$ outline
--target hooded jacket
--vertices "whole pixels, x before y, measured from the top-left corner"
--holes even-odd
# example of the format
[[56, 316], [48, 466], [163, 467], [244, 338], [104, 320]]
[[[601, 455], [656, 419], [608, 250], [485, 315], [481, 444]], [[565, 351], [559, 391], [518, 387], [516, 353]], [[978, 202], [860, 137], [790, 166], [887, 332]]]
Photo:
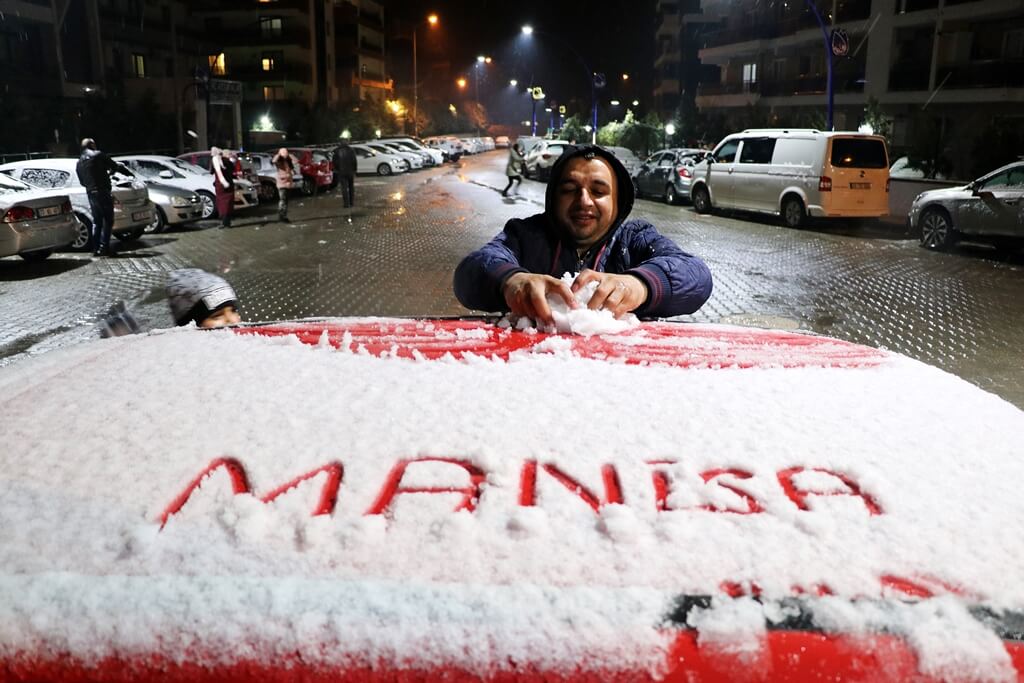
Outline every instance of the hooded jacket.
[[[646, 284], [648, 299], [633, 313], [642, 317], [667, 317], [696, 312], [711, 295], [712, 279], [709, 269], [699, 258], [683, 251], [671, 240], [663, 236], [648, 222], [642, 219], [628, 219], [634, 200], [634, 187], [628, 172], [613, 154], [598, 146], [582, 145], [567, 148], [553, 167], [545, 196], [545, 212], [525, 218], [509, 220], [502, 231], [486, 245], [465, 257], [457, 267], [454, 276], [454, 290], [457, 298], [467, 308], [484, 311], [508, 311], [501, 288], [509, 277], [520, 272], [546, 274], [558, 278], [566, 272], [576, 273], [588, 268], [601, 272], [634, 275]], [[609, 163], [616, 177], [617, 214], [606, 235], [580, 257], [570, 235], [559, 225], [555, 216], [556, 191], [568, 162], [582, 156], [598, 157]]]
[[76, 172], [80, 183], [85, 187], [88, 192], [100, 192], [109, 193], [111, 189], [110, 174], [117, 172], [118, 166], [105, 152], [89, 148], [83, 150], [76, 166]]

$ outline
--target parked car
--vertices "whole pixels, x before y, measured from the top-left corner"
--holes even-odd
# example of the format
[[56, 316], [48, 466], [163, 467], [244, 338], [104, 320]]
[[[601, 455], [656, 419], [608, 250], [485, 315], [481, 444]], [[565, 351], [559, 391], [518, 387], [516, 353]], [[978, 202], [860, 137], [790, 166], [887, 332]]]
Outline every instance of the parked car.
[[422, 169], [424, 161], [422, 157], [409, 151], [404, 151], [396, 149], [378, 141], [362, 143], [368, 147], [379, 153], [391, 154], [403, 160], [406, 165], [406, 171]]
[[[203, 216], [203, 202], [199, 195], [173, 178], [166, 179], [161, 177], [158, 164], [140, 161], [138, 157], [114, 157], [117, 161], [127, 168], [134, 176], [146, 183], [149, 196], [155, 207], [153, 220], [146, 228], [145, 233], [160, 233], [172, 226], [180, 226], [200, 220]], [[142, 165], [146, 165], [146, 171], [142, 170]]]
[[302, 193], [308, 196], [316, 193], [322, 188], [328, 188], [334, 186], [334, 171], [330, 153], [318, 148], [306, 147], [289, 148], [289, 152], [297, 159], [298, 167], [302, 177], [301, 186]]
[[1016, 241], [1024, 237], [1024, 161], [1018, 161], [999, 168], [963, 186], [925, 191], [916, 197], [911, 206], [908, 218], [911, 229], [920, 232], [920, 244], [926, 248], [946, 250], [963, 237], [976, 237], [999, 242]]
[[[259, 192], [260, 200], [266, 202], [276, 201], [278, 197], [277, 182], [277, 169], [272, 162], [275, 152], [250, 153], [249, 155], [259, 179]], [[292, 180], [293, 188], [302, 188], [303, 178], [301, 166], [293, 161], [294, 166]]]
[[42, 260], [50, 256], [53, 251], [71, 245], [79, 234], [79, 222], [75, 216], [68, 195], [59, 190], [48, 190], [38, 189], [0, 172], [0, 257], [17, 255], [28, 261]]
[[431, 159], [431, 165], [442, 165], [445, 159], [445, 156], [442, 150], [435, 148], [426, 146], [417, 139], [408, 137], [383, 139], [382, 142], [390, 142], [395, 143], [406, 150], [426, 153]]
[[668, 204], [675, 204], [690, 197], [691, 183], [694, 172], [694, 166], [707, 154], [703, 150], [691, 148], [675, 148], [660, 150], [652, 154], [643, 163], [634, 176], [638, 196], [646, 195], [662, 197]]
[[[195, 192], [199, 199], [202, 219], [208, 219], [216, 216], [215, 197], [212, 174], [209, 170], [180, 158], [155, 155], [132, 155], [118, 157], [135, 172], [144, 177], [155, 179], [164, 184]], [[236, 210], [258, 205], [258, 191], [248, 180], [235, 178], [235, 200], [234, 205]]]
[[[234, 160], [235, 164], [235, 180], [244, 179], [255, 187], [259, 186], [259, 179], [254, 166], [246, 153], [234, 150], [226, 149], [222, 151], [224, 155]], [[201, 167], [207, 171], [212, 172], [210, 151], [194, 151], [176, 157]]]
[[427, 138], [423, 141], [426, 145], [441, 150], [447, 160], [452, 161], [458, 161], [465, 152], [465, 150], [461, 140], [452, 136], [436, 136]]
[[[49, 158], [20, 161], [0, 165], [1, 172], [36, 188], [60, 190], [69, 197], [73, 210], [79, 221], [78, 234], [71, 246], [78, 251], [90, 248], [90, 234], [93, 218], [85, 187], [80, 184], [76, 170], [78, 158]], [[149, 198], [146, 184], [140, 180], [124, 175], [115, 174], [112, 178], [112, 194], [114, 202], [114, 223], [111, 233], [120, 240], [129, 241], [137, 239], [143, 235], [147, 226], [153, 222], [155, 207]]]
[[634, 152], [624, 147], [615, 146], [605, 147], [609, 151], [625, 166], [631, 177], [635, 177], [640, 170], [642, 163]]
[[421, 167], [431, 167], [435, 165], [434, 156], [423, 150], [412, 148], [406, 145], [401, 144], [397, 141], [389, 140], [380, 140], [379, 144], [383, 145], [397, 153], [413, 154], [420, 159]]
[[406, 171], [406, 162], [395, 154], [378, 152], [368, 146], [361, 144], [352, 144], [351, 146], [356, 156], [357, 166], [357, 173], [375, 173], [381, 176], [386, 176]]
[[494, 138], [496, 148], [508, 148], [510, 144], [509, 137], [502, 135]]
[[535, 178], [543, 181], [547, 180], [553, 165], [569, 145], [568, 141], [556, 140], [542, 140], [528, 151], [524, 160], [524, 176], [528, 178]]
[[[590, 314], [587, 335], [504, 328], [483, 320], [350, 318], [244, 325], [213, 331], [186, 328], [97, 340], [36, 355], [0, 369], [0, 413], [3, 417], [0, 580], [0, 666], [5, 681], [324, 681], [795, 682], [954, 683], [1019, 680], [1024, 672], [1024, 591], [1012, 574], [1024, 563], [1022, 410], [948, 372], [890, 352], [815, 335], [722, 325], [616, 321]], [[564, 387], [594, 387], [595, 398], [567, 410]], [[598, 426], [595, 415], [630, 417]]]
[[889, 194], [888, 155], [884, 137], [850, 132], [825, 132], [809, 129], [751, 129], [725, 137], [706, 158], [695, 166], [690, 192], [694, 207], [701, 214], [720, 208], [762, 212], [781, 216], [786, 225], [795, 228], [803, 225], [808, 216], [878, 218], [888, 214]]
[[920, 165], [920, 163], [914, 163], [909, 156], [902, 156], [897, 159], [891, 164], [889, 173], [891, 178], [908, 178], [917, 179], [930, 178], [938, 180], [946, 180], [946, 175], [938, 170], [930, 174], [928, 170]]

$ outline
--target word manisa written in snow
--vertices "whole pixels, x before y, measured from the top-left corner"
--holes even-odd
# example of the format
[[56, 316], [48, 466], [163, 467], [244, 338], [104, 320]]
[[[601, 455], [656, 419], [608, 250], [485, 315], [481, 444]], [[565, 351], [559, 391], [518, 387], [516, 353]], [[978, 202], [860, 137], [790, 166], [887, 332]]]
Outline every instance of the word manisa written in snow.
[[[487, 472], [469, 460], [449, 457], [419, 457], [398, 460], [385, 477], [372, 503], [363, 515], [385, 515], [399, 495], [430, 494], [455, 495], [454, 511], [475, 511], [480, 503], [482, 489], [487, 480]], [[244, 465], [237, 459], [225, 457], [213, 460], [172, 501], [161, 514], [159, 520], [162, 526], [181, 510], [209, 476], [222, 469], [227, 473], [234, 495], [256, 495], [263, 503], [269, 503], [308, 480], [321, 477], [320, 495], [312, 511], [312, 515], [331, 515], [339, 503], [345, 476], [344, 463], [333, 461], [306, 472], [262, 494], [252, 490]], [[730, 514], [757, 514], [766, 512], [765, 502], [754, 491], [754, 487], [744, 488], [744, 482], [754, 482], [755, 474], [736, 468], [719, 468], [702, 471], [700, 477], [706, 486], [717, 486], [734, 494], [736, 505], [725, 507], [707, 504], [690, 507], [673, 507], [671, 499], [673, 480], [668, 468], [677, 461], [661, 459], [645, 461], [650, 470], [650, 483], [657, 512], [669, 512], [693, 509]], [[526, 460], [521, 464], [517, 500], [518, 506], [529, 507], [541, 505], [537, 490], [542, 477], [564, 486], [565, 496], [573, 496], [596, 512], [604, 504], [630, 504], [615, 465], [605, 464], [599, 468], [603, 491], [598, 492], [582, 483], [580, 474], [567, 472], [557, 464]], [[848, 474], [827, 469], [795, 466], [775, 472], [775, 479], [785, 497], [799, 510], [810, 512], [812, 499], [828, 496], [841, 496], [859, 499], [868, 515], [883, 515], [883, 509], [874, 496], [865, 490]], [[444, 464], [451, 473], [450, 484], [429, 486], [407, 485], [403, 483], [414, 468], [425, 464]], [[804, 472], [817, 475], [810, 484], [800, 477]]]

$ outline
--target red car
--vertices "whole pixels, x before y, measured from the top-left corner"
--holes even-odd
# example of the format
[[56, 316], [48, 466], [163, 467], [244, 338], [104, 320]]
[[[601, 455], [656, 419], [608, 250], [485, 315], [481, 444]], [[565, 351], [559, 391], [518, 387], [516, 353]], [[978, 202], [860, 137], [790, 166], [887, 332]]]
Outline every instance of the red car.
[[[611, 320], [560, 335], [480, 320], [345, 318], [204, 330], [184, 328], [102, 340], [37, 356], [0, 370], [0, 407], [5, 434], [0, 462], [0, 681], [467, 681], [1018, 681], [1024, 671], [1024, 589], [1016, 573], [1024, 564], [1024, 460], [1021, 456], [1024, 411], [950, 374], [897, 354], [812, 335], [728, 326]], [[129, 410], [133, 420], [109, 420], [112, 405]]]
[[313, 195], [323, 188], [329, 188], [334, 186], [334, 176], [333, 165], [330, 155], [325, 151], [314, 148], [289, 148], [290, 153], [296, 156], [303, 178], [301, 190], [307, 195]]

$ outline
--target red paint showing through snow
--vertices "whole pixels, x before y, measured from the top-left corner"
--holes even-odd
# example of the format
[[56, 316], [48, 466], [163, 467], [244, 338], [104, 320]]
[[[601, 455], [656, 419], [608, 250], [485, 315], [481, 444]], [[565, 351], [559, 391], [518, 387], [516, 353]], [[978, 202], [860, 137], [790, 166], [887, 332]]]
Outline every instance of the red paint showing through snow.
[[[488, 474], [467, 459], [428, 456], [400, 460], [391, 468], [366, 515], [385, 514], [397, 496], [407, 494], [459, 494], [463, 497], [453, 510], [475, 512]], [[628, 504], [616, 466], [603, 464], [599, 470], [604, 490], [604, 499], [556, 464], [526, 460], [521, 467], [518, 505], [524, 508], [537, 505], [538, 472], [543, 471], [597, 513], [604, 504]], [[813, 496], [846, 496], [861, 499], [870, 515], [883, 515], [882, 507], [847, 474], [814, 467], [813, 471], [833, 477], [846, 486], [847, 491], [817, 490], [798, 486], [792, 479], [806, 468], [793, 467], [778, 472], [776, 476], [785, 495], [801, 510], [811, 512], [807, 500]], [[159, 517], [162, 528], [179, 512], [209, 476], [219, 469], [226, 470], [233, 495], [252, 493], [245, 468], [239, 460], [229, 457], [213, 459], [165, 508]], [[342, 484], [344, 465], [339, 462], [331, 462], [297, 476], [260, 497], [261, 502], [268, 503], [322, 473], [327, 475], [311, 515], [328, 515], [334, 512]], [[735, 468], [716, 468], [700, 473], [706, 485], [716, 485], [731, 492], [745, 503], [745, 508], [723, 508], [705, 504], [692, 509], [718, 513], [757, 514], [765, 512], [765, 503], [735, 482], [754, 478], [755, 474]], [[420, 487], [401, 486], [410, 466], [422, 463], [441, 463], [453, 466], [453, 478], [459, 479], [447, 485]], [[651, 460], [646, 463], [655, 466], [652, 476], [656, 509], [661, 513], [686, 510], [669, 506], [672, 478], [663, 468], [676, 462], [671, 460]]]
[[[850, 636], [799, 631], [767, 631], [761, 653], [752, 658], [749, 652], [735, 652], [700, 644], [695, 630], [682, 630], [675, 633], [662, 671], [604, 669], [582, 665], [569, 669], [548, 669], [510, 662], [486, 671], [474, 671], [451, 664], [415, 668], [391, 662], [335, 664], [310, 663], [297, 654], [278, 657], [271, 663], [245, 659], [207, 666], [153, 653], [110, 658], [88, 663], [63, 655], [50, 656], [15, 654], [0, 659], [0, 683], [31, 681], [61, 681], [65, 683], [241, 683], [421, 683], [442, 680], [452, 683], [471, 683], [484, 680], [496, 683], [638, 683], [657, 680], [666, 683], [727, 683], [761, 681], [800, 683], [807, 681], [869, 680], [880, 683], [897, 682], [937, 683], [942, 679], [925, 676], [918, 671], [917, 658], [911, 646], [899, 636], [884, 634]], [[1024, 675], [1024, 642], [1003, 641], [1019, 679]], [[404, 653], [412, 661], [416, 653]]]
[[457, 359], [472, 355], [507, 360], [512, 353], [522, 351], [544, 352], [536, 346], [554, 336], [568, 340], [574, 353], [583, 358], [635, 364], [656, 364], [687, 368], [841, 367], [846, 368], [878, 367], [891, 356], [883, 351], [834, 339], [790, 332], [708, 325], [650, 322], [621, 333], [590, 336], [534, 334], [504, 329], [479, 320], [407, 320], [385, 319], [374, 321], [340, 319], [321, 322], [286, 323], [235, 328], [236, 334], [267, 336], [295, 335], [302, 343], [313, 345], [320, 343], [324, 334], [332, 347], [379, 357], [392, 355], [403, 358], [419, 357], [430, 360], [441, 358], [448, 354]]

